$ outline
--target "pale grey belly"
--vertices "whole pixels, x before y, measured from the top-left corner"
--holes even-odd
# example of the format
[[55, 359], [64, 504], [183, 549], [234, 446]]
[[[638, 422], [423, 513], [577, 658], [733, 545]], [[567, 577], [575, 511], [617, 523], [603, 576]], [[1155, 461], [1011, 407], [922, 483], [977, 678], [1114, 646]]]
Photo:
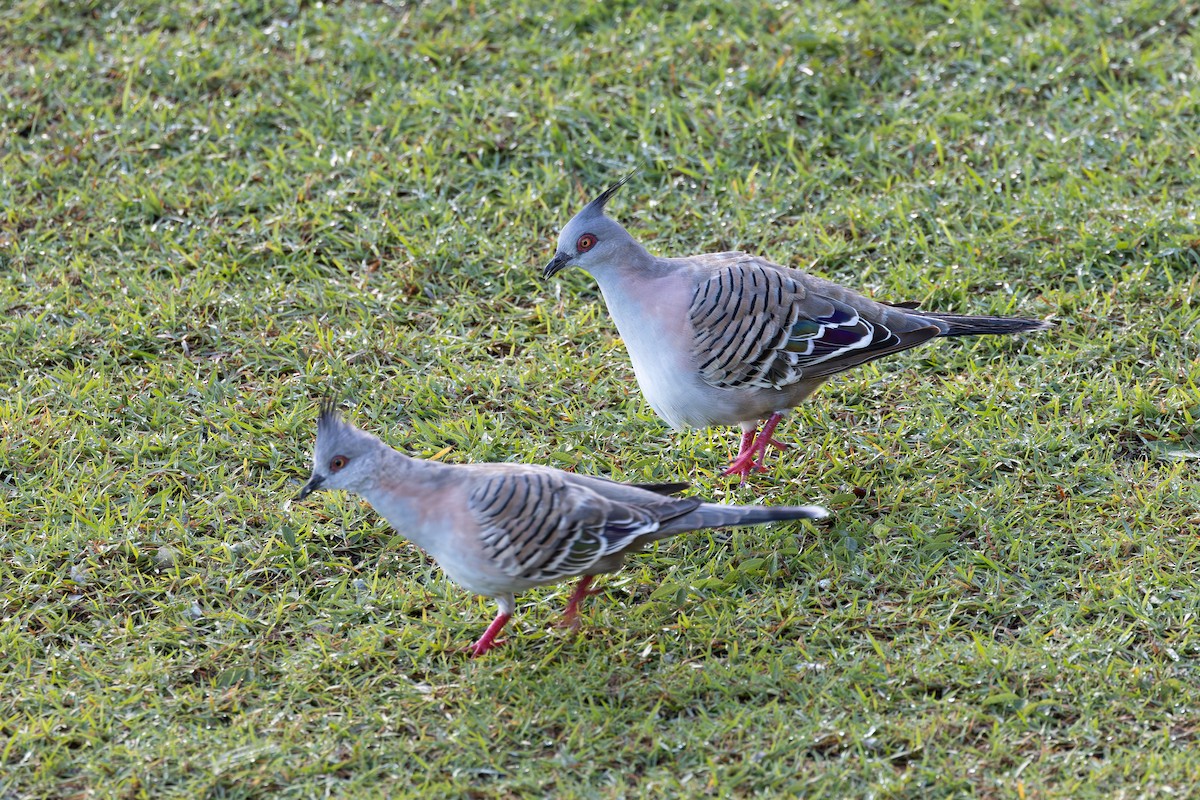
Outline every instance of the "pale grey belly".
[[764, 419], [777, 411], [785, 411], [797, 405], [823, 381], [805, 382], [780, 389], [762, 388], [747, 388], [735, 389], [715, 387], [703, 382], [696, 370], [676, 375], [670, 381], [657, 374], [644, 380], [642, 373], [638, 372], [639, 383], [651, 407], [674, 429], [697, 428], [753, 422]]

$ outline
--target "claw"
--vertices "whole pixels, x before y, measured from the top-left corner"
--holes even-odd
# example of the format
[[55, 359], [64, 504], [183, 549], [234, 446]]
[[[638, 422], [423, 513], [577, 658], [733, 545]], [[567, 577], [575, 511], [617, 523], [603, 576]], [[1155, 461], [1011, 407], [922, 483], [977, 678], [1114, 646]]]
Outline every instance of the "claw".
[[738, 454], [730, 464], [721, 474], [723, 476], [740, 475], [743, 486], [748, 476], [754, 471], [767, 472], [764, 461], [767, 448], [773, 446], [779, 449], [788, 449], [790, 445], [774, 439], [772, 433], [783, 417], [783, 413], [777, 412], [770, 416], [764, 424], [761, 431], [756, 433], [756, 429], [744, 430], [743, 432]]
[[562, 619], [556, 624], [560, 627], [578, 630], [580, 623], [578, 617], [578, 605], [585, 597], [602, 593], [602, 589], [589, 589], [593, 576], [589, 575], [584, 575], [580, 579], [564, 611]]
[[497, 640], [496, 637], [507, 621], [511, 618], [510, 614], [499, 613], [481, 637], [472, 645], [466, 646], [465, 650], [469, 651], [472, 658], [476, 658], [485, 654], [490, 650], [504, 644], [504, 640]]
[[721, 474], [722, 476], [741, 475], [741, 483], [745, 483], [747, 477], [755, 470], [762, 472], [766, 471], [765, 466], [756, 460], [756, 455], [755, 451], [751, 450], [737, 457]]

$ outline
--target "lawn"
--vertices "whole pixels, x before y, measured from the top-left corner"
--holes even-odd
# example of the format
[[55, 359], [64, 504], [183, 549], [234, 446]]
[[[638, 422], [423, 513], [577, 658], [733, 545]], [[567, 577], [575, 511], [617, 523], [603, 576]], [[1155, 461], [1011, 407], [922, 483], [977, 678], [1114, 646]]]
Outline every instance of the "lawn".
[[[662, 12], [645, 3], [365, 3], [102, 0], [14, 0], [0, 13], [0, 798], [623, 797], [1131, 798], [1188, 795], [1200, 779], [1200, 329], [1200, 8], [1193, 2], [779, 2], [753, 7], [685, 0]], [[647, 408], [593, 280], [576, 269], [542, 282], [559, 227], [595, 192], [640, 165], [609, 211], [655, 254], [748, 249], [883, 298], [940, 310], [1053, 318], [1053, 332], [934, 343], [836, 377], [778, 430], [793, 446], [743, 488], [718, 475], [737, 443], [733, 429], [672, 432]], [[504, 647], [476, 661], [460, 652], [491, 620], [491, 601], [467, 595], [358, 499], [329, 493], [291, 502], [308, 472], [319, 398], [337, 395], [347, 418], [410, 454], [455, 462], [528, 461], [629, 481], [691, 480], [695, 494], [730, 503], [823, 503], [833, 519], [699, 534], [664, 542], [600, 584], [575, 633], [555, 627], [569, 584], [524, 593]]]

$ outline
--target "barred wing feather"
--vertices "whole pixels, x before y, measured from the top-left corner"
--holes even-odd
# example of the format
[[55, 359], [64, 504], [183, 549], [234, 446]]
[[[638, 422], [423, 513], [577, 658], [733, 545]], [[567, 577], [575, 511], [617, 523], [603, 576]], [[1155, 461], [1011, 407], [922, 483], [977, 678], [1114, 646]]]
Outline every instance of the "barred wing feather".
[[640, 537], [656, 532], [664, 520], [692, 510], [700, 501], [664, 499], [662, 509], [666, 514], [655, 513], [657, 508], [614, 503], [587, 488], [550, 473], [494, 474], [481, 481], [469, 494], [469, 508], [481, 527], [482, 544], [487, 555], [507, 574], [520, 579], [542, 582], [583, 574], [600, 559], [627, 549]]
[[[689, 313], [694, 332], [693, 353], [704, 381], [719, 388], [783, 388], [803, 380], [826, 376], [894, 351], [910, 347], [939, 333], [936, 327], [922, 325], [918, 331], [908, 331], [903, 339], [887, 327], [878, 313], [869, 317], [846, 297], [838, 298], [807, 284], [803, 275], [742, 254], [700, 281], [694, 293]], [[863, 298], [864, 304], [879, 305]]]

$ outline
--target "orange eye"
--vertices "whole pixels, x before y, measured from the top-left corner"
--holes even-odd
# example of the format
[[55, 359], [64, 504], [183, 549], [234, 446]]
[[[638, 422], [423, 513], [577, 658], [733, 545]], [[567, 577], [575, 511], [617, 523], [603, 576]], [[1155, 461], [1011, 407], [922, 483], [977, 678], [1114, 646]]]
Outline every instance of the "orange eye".
[[332, 458], [329, 464], [329, 468], [331, 472], [337, 472], [344, 468], [348, 463], [349, 459], [347, 457], [339, 455]]
[[578, 238], [576, 245], [577, 251], [581, 253], [589, 250], [597, 244], [597, 239], [593, 234], [585, 233]]

